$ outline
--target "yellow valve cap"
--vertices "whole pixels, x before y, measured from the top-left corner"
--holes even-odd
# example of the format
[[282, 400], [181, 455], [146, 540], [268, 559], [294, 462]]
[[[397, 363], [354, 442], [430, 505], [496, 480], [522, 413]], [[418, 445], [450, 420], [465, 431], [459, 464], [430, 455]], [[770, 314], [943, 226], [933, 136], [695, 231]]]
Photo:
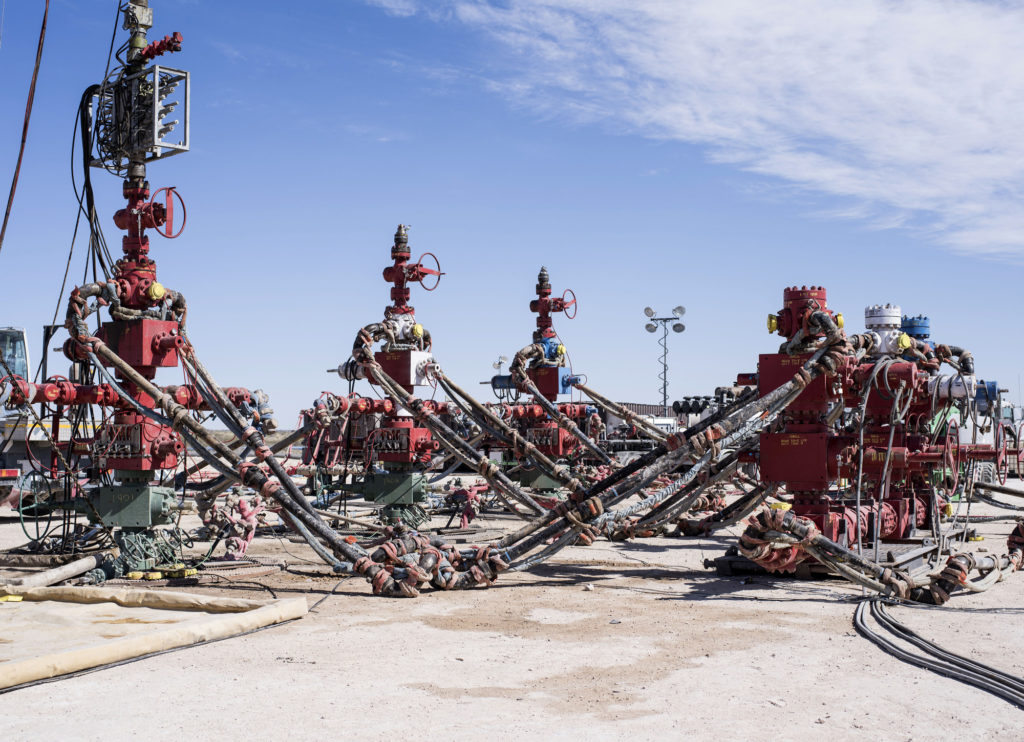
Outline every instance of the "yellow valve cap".
[[158, 282], [153, 282], [149, 287], [147, 291], [148, 298], [154, 301], [162, 300], [166, 294], [166, 290], [164, 286]]
[[793, 507], [790, 503], [782, 502], [777, 502], [775, 503], [771, 503], [769, 507], [774, 510], [783, 510], [781, 511], [789, 510]]
[[951, 503], [946, 503], [943, 509], [943, 514], [947, 517], [951, 517], [953, 514], [953, 508]]
[[132, 580], [139, 580], [143, 579], [144, 574], [140, 571], [132, 571], [134, 572], [129, 572], [125, 574], [125, 579]]
[[424, 331], [423, 326], [417, 323], [413, 325], [411, 332], [414, 337], [419, 338], [423, 337]]
[[769, 314], [767, 318], [767, 327], [769, 334], [775, 333], [778, 328], [778, 320], [777, 316], [773, 314]]
[[844, 317], [842, 313], [838, 313], [835, 317], [836, 324], [839, 329], [843, 329], [845, 325]]
[[158, 571], [153, 571], [144, 573], [144, 580], [159, 580], [163, 579], [163, 574]]
[[900, 350], [907, 350], [911, 348], [914, 344], [912, 339], [909, 335], [905, 333], [901, 333], [897, 340], [897, 345]]
[[565, 345], [559, 344], [556, 350], [558, 355], [564, 355], [566, 351]]
[[19, 595], [5, 595], [0, 597], [0, 602], [20, 602], [23, 600], [23, 596]]

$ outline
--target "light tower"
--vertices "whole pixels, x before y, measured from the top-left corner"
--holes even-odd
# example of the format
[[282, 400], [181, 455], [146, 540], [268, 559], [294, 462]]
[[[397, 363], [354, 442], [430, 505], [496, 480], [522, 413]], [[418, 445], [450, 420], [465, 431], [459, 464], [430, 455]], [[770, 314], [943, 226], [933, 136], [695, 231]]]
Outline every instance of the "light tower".
[[659, 339], [659, 343], [662, 349], [661, 357], [662, 369], [659, 375], [662, 403], [662, 417], [668, 416], [668, 367], [667, 363], [668, 351], [667, 342], [670, 324], [673, 332], [682, 333], [685, 329], [685, 325], [678, 321], [685, 313], [685, 307], [678, 305], [672, 311], [672, 316], [666, 317], [656, 317], [657, 312], [649, 306], [644, 309], [644, 313], [648, 320], [645, 329], [651, 333], [657, 332], [659, 323], [662, 330], [662, 335]]

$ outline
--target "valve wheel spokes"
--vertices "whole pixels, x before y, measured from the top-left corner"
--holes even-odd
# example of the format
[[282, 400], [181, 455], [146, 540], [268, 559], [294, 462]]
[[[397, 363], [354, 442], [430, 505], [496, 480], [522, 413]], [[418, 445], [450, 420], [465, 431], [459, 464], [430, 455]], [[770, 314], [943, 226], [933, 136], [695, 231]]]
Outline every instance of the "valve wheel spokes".
[[1017, 453], [1017, 475], [1019, 479], [1022, 473], [1021, 471], [1024, 466], [1024, 442], [1021, 441], [1024, 439], [1024, 422], [1020, 422], [1015, 429], [1015, 446]]
[[[439, 262], [436, 256], [430, 252], [425, 252], [418, 258], [415, 268], [417, 275], [416, 279], [425, 290], [432, 291], [436, 289], [440, 282], [441, 278], [444, 274], [441, 270]], [[428, 257], [433, 261], [435, 268], [428, 268], [423, 265], [423, 260]], [[428, 285], [424, 280], [425, 276], [432, 276], [437, 278], [432, 285]]]
[[994, 444], [996, 451], [996, 460], [995, 464], [996, 474], [1000, 485], [1005, 485], [1007, 480], [1009, 471], [1008, 442], [1008, 436], [1005, 422], [1000, 421], [997, 425], [994, 432]]
[[[49, 502], [49, 492], [46, 478], [41, 471], [31, 470], [18, 477], [15, 486], [19, 491], [17, 506], [23, 532], [28, 538], [38, 542], [43, 540], [50, 532], [53, 522], [53, 510]], [[25, 522], [26, 517], [33, 518], [34, 536], [30, 534]], [[40, 514], [43, 509], [46, 514], [46, 523], [41, 523]], [[39, 496], [45, 493], [47, 496], [43, 502]], [[26, 505], [26, 490], [30, 501]]]
[[[578, 309], [577, 300], [574, 292], [570, 289], [566, 289], [562, 296], [563, 306], [563, 310], [567, 319], [574, 319]], [[566, 297], [571, 295], [571, 300]]]
[[[164, 223], [157, 231], [163, 236], [170, 239], [177, 238], [182, 232], [185, 226], [187, 219], [187, 211], [182, 197], [177, 191], [175, 187], [165, 187], [154, 192], [151, 200], [151, 204], [156, 205], [159, 194], [166, 192], [165, 199], [163, 205], [165, 213], [165, 219]], [[174, 200], [177, 199], [181, 212], [181, 223], [176, 232], [174, 229]]]

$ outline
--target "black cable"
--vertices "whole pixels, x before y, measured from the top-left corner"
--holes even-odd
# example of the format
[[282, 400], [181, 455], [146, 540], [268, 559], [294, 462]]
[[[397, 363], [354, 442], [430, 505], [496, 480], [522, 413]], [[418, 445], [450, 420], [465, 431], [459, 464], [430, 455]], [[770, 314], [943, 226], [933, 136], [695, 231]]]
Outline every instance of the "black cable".
[[[910, 664], [975, 687], [994, 695], [1024, 710], [1024, 679], [1015, 677], [991, 667], [950, 652], [924, 639], [889, 616], [882, 606], [882, 601], [875, 597], [858, 603], [853, 620], [855, 628], [860, 634], [898, 659]], [[911, 652], [889, 640], [869, 627], [863, 615], [869, 606], [873, 617], [881, 625], [895, 635], [911, 643], [936, 659]]]
[[79, 105], [79, 113], [83, 174], [83, 191], [86, 203], [86, 217], [90, 227], [90, 249], [93, 259], [98, 261], [105, 276], [109, 277], [110, 273], [109, 265], [113, 262], [110, 257], [96, 210], [90, 171], [90, 162], [92, 157], [93, 131], [89, 102], [96, 93], [102, 90], [103, 85], [95, 84], [86, 88], [82, 95]]
[[[977, 492], [973, 493], [973, 497], [988, 504], [1005, 510], [1020, 511], [1024, 511], [1024, 507], [1014, 505], [1002, 502], [989, 495], [988, 495]], [[974, 521], [983, 516], [964, 516]], [[1016, 517], [1014, 516], [1002, 516], [1005, 517]]]
[[931, 655], [945, 661], [962, 666], [967, 666], [972, 670], [976, 668], [978, 673], [991, 679], [996, 682], [1004, 683], [1017, 692], [1024, 694], [1024, 680], [979, 662], [948, 651], [921, 636], [916, 632], [897, 621], [885, 610], [884, 604], [876, 601], [871, 607], [873, 615], [886, 629]]
[[238, 580], [232, 579], [208, 570], [203, 571], [204, 576], [211, 576], [224, 581], [232, 585], [255, 585], [270, 593], [273, 599], [277, 599], [278, 596], [274, 589], [263, 583], [253, 580]]
[[332, 589], [329, 593], [325, 595], [317, 601], [314, 605], [310, 607], [309, 612], [315, 612], [319, 605], [335, 594], [337, 589], [348, 579], [347, 577], [340, 580]]
[[[101, 85], [90, 86], [80, 101], [76, 126], [76, 132], [79, 120], [82, 124], [83, 192], [79, 194], [74, 176], [74, 148], [72, 149], [71, 166], [72, 187], [77, 197], [80, 215], [83, 211], [82, 201], [87, 198], [89, 207], [85, 214], [90, 226], [90, 253], [86, 261], [86, 273], [83, 277], [83, 284], [87, 278], [90, 256], [93, 264], [93, 280], [97, 279], [97, 262], [102, 269], [105, 277], [109, 277], [109, 266], [113, 265], [113, 260], [105, 241], [101, 226], [95, 211], [90, 174], [94, 136], [89, 115], [89, 102], [97, 90], [102, 94], [110, 77], [111, 60], [122, 6], [119, 0], [116, 4], [114, 20], [105, 68]], [[122, 73], [119, 69], [118, 76]]]
[[2, 248], [13, 204], [26, 144], [34, 98], [46, 33], [48, 14], [50, 2], [46, 0], [40, 31], [36, 55], [27, 100], [18, 156], [4, 215], [3, 221], [0, 227], [0, 250]]

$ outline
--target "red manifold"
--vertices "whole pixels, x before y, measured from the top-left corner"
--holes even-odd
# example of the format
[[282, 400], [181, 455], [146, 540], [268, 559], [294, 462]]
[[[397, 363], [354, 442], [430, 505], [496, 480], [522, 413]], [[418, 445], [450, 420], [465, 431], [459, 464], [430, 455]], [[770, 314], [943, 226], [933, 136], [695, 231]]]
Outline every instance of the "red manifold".
[[16, 377], [13, 381], [12, 400], [16, 403], [53, 403], [67, 406], [83, 404], [92, 404], [106, 406], [126, 406], [127, 404], [120, 401], [116, 391], [109, 384], [91, 385], [77, 385], [67, 381], [48, 381], [41, 384], [33, 384]]
[[789, 491], [801, 491], [822, 490], [839, 477], [839, 463], [847, 444], [842, 438], [834, 437], [827, 432], [784, 432], [762, 434], [760, 438], [760, 460], [759, 464], [762, 481], [773, 482], [785, 481]]
[[173, 469], [179, 464], [179, 457], [185, 450], [184, 444], [174, 431], [140, 415], [132, 413], [123, 413], [116, 416], [114, 421], [101, 429], [93, 445], [93, 458], [99, 468], [138, 471]]
[[[540, 405], [534, 404], [526, 405], [513, 405], [509, 407], [512, 418], [519, 420], [523, 419], [530, 420], [543, 420], [548, 418], [549, 416], [545, 409]], [[560, 412], [567, 417], [574, 419], [582, 418], [586, 416], [586, 406], [569, 403], [562, 403], [556, 406]]]
[[[190, 409], [201, 410], [207, 410], [208, 406], [196, 387], [189, 385], [163, 387], [163, 390], [172, 397], [179, 404]], [[251, 403], [251, 393], [248, 389], [236, 387], [225, 387], [223, 390], [228, 399], [234, 406], [238, 407], [245, 403]]]
[[[849, 501], [832, 501], [816, 499], [805, 499], [797, 497], [793, 507], [801, 516], [812, 520], [825, 537], [844, 545], [856, 543], [858, 525], [860, 530], [860, 539], [866, 539], [869, 535], [869, 524], [873, 522], [879, 529], [879, 537], [883, 539], [899, 538], [909, 532], [910, 510], [909, 502], [904, 499], [879, 503], [865, 497], [860, 508], [860, 516], [858, 520], [856, 504]], [[922, 516], [927, 511], [921, 510]]]
[[551, 422], [527, 429], [525, 433], [525, 438], [539, 449], [545, 456], [557, 458], [567, 456], [573, 451], [580, 446], [579, 441], [567, 431], [558, 427], [556, 422]]
[[[172, 343], [168, 346], [167, 337], [176, 337], [179, 341], [177, 321], [143, 319], [115, 321], [104, 324], [97, 333], [99, 338], [132, 367], [140, 370], [161, 367], [173, 367], [178, 365], [178, 343]], [[111, 365], [103, 359], [104, 366]]]
[[[432, 358], [429, 352], [414, 350], [402, 350], [390, 352], [380, 351], [375, 353], [375, 360], [381, 367], [384, 373], [408, 391], [412, 390], [414, 386], [427, 384], [421, 369], [421, 367]], [[371, 376], [370, 382], [375, 385], [375, 381]]]
[[803, 286], [799, 288], [794, 286], [784, 290], [783, 308], [775, 318], [777, 325], [777, 333], [787, 338], [793, 338], [799, 330], [803, 330], [806, 337], [812, 337], [813, 333], [809, 331], [809, 320], [816, 311], [823, 311], [834, 316], [827, 306], [827, 292], [823, 287]]
[[439, 443], [433, 440], [428, 429], [414, 426], [411, 420], [391, 420], [388, 427], [380, 428], [372, 438], [370, 443], [377, 459], [382, 462], [399, 463], [429, 462], [433, 452], [439, 448]]
[[554, 400], [562, 393], [560, 386], [560, 367], [554, 366], [538, 366], [527, 370], [527, 376], [536, 386], [540, 394], [547, 399]]
[[[913, 536], [915, 529], [927, 526], [934, 514], [930, 498], [920, 494], [931, 491], [933, 474], [947, 469], [956, 472], [963, 460], [996, 458], [998, 454], [991, 446], [960, 447], [954, 431], [935, 442], [930, 434], [935, 413], [928, 390], [928, 372], [913, 361], [887, 359], [883, 369], [874, 359], [858, 362], [849, 356], [832, 375], [821, 374], [811, 381], [770, 430], [761, 435], [757, 458], [762, 482], [782, 484], [793, 498], [794, 513], [811, 519], [827, 538], [850, 544], [859, 536], [901, 539]], [[824, 288], [792, 287], [784, 291], [784, 310], [769, 316], [769, 328], [791, 340], [799, 334], [805, 340], [821, 334], [821, 328], [809, 322], [815, 312], [828, 312]], [[761, 354], [757, 379], [762, 397], [790, 381], [811, 355]], [[841, 410], [861, 407], [869, 384], [862, 433], [837, 429]], [[890, 428], [893, 410], [898, 405], [905, 417], [902, 424]], [[852, 495], [860, 481], [860, 509]], [[741, 375], [739, 383], [750, 382], [750, 375]]]
[[[759, 356], [757, 378], [759, 393], [762, 397], [791, 380], [800, 369], [810, 358], [811, 354], [788, 355], [784, 354], [763, 354]], [[841, 389], [833, 384], [833, 380], [823, 375], [816, 376], [786, 410], [791, 412], [810, 411], [825, 411], [829, 402], [839, 398]]]

